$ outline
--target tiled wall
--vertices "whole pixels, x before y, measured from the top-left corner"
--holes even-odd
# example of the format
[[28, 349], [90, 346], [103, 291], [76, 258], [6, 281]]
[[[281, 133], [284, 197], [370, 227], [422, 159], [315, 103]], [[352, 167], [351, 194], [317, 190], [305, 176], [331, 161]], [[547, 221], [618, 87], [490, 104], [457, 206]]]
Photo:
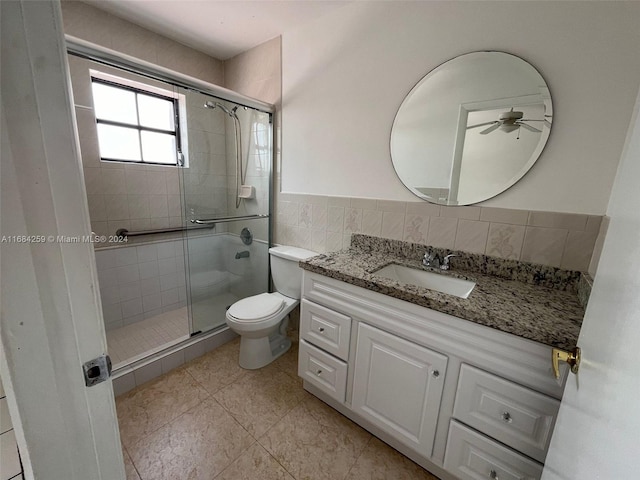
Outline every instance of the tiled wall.
[[[225, 87], [240, 93], [276, 105], [276, 111], [274, 118], [274, 140], [277, 153], [279, 144], [281, 89], [281, 38], [277, 37], [225, 61], [224, 65]], [[268, 193], [268, 172], [257, 167], [264, 162], [264, 155], [254, 150], [254, 155], [248, 161], [249, 168], [247, 178], [247, 183], [261, 185], [264, 193]], [[266, 213], [268, 209], [268, 196], [264, 195], [261, 199], [254, 202], [244, 201], [240, 212], [247, 213]], [[250, 131], [254, 135], [256, 127], [268, 129], [269, 125], [257, 125], [251, 128], [246, 128], [243, 124], [243, 131]], [[267, 239], [268, 231], [256, 231], [256, 238]], [[230, 225], [231, 230], [239, 228], [240, 224]], [[227, 135], [228, 141], [233, 137]], [[233, 188], [231, 183], [228, 188]], [[229, 166], [230, 172], [233, 167]], [[234, 201], [230, 198], [229, 202]]]
[[17, 445], [11, 420], [9, 414], [6, 396], [0, 378], [0, 480], [19, 479], [23, 479], [22, 468]]
[[[68, 56], [70, 66], [77, 120], [92, 228], [98, 235], [114, 235], [117, 229], [142, 230], [180, 226], [183, 222], [183, 209], [181, 203], [179, 170], [175, 167], [149, 166], [100, 161], [90, 82], [89, 67], [170, 90], [167, 85], [91, 62], [74, 56]], [[158, 65], [216, 84], [223, 84], [223, 63], [218, 60], [81, 2], [63, 1], [62, 6], [65, 32], [72, 35]], [[200, 95], [188, 93], [186, 97], [189, 156], [192, 175], [185, 176], [192, 203], [205, 212], [214, 211], [213, 205], [226, 211], [225, 123], [223, 112], [203, 109]], [[220, 158], [220, 178], [216, 178], [213, 171], [216, 158]], [[206, 187], [207, 195], [201, 193], [202, 187]]]
[[227, 87], [275, 104], [277, 108], [275, 137], [276, 145], [275, 200], [275, 242], [308, 248], [315, 251], [323, 252], [345, 248], [349, 245], [350, 234], [357, 232], [501, 257], [545, 264], [595, 273], [596, 262], [590, 267], [595, 245], [602, 225], [607, 227], [601, 216], [579, 215], [479, 207], [442, 207], [424, 202], [401, 202], [355, 198], [280, 193], [280, 146], [281, 70], [281, 39], [277, 38], [225, 62], [225, 80]]
[[[152, 165], [147, 166], [100, 161], [92, 102], [89, 69], [95, 69], [166, 89], [167, 85], [113, 69], [69, 55], [74, 97], [92, 228], [99, 235], [114, 235], [117, 229], [142, 230], [181, 226], [184, 221], [184, 215], [205, 218], [213, 216], [238, 215], [268, 212], [269, 173], [271, 145], [267, 145], [268, 159], [264, 149], [257, 149], [256, 144], [262, 133], [269, 129], [268, 115], [240, 108], [237, 113], [242, 123], [243, 157], [248, 170], [245, 183], [256, 187], [256, 198], [242, 201], [240, 208], [235, 209], [235, 153], [233, 121], [219, 109], [205, 109], [202, 104], [211, 97], [181, 89], [186, 105], [187, 156], [188, 168], [182, 169]], [[223, 63], [177, 44], [172, 48], [183, 51], [180, 60], [162, 57], [161, 48], [169, 40], [89, 6], [64, 2], [65, 30], [71, 34], [137, 57], [219, 85], [224, 85]], [[252, 96], [259, 98], [273, 97], [273, 62], [263, 60], [277, 53], [276, 73], [279, 82], [279, 40], [277, 39], [228, 61], [230, 88], [257, 90]], [[250, 65], [258, 65], [260, 73], [257, 77], [243, 76]], [[127, 42], [114, 38], [111, 29], [131, 38]], [[184, 206], [180, 194], [182, 172], [184, 181]], [[267, 230], [254, 233], [260, 238], [267, 239]], [[136, 45], [138, 41], [151, 42], [146, 46]], [[214, 67], [202, 69], [201, 63]], [[87, 23], [97, 28], [86, 28]], [[185, 58], [196, 63], [191, 65]]]
[[[63, 2], [63, 13], [67, 32], [97, 43], [206, 80], [276, 105], [275, 128], [276, 155], [275, 242], [300, 246], [323, 252], [347, 247], [351, 232], [358, 232], [509, 258], [586, 271], [589, 267], [600, 228], [602, 217], [598, 216], [537, 212], [479, 207], [442, 207], [420, 202], [400, 202], [354, 198], [279, 194], [280, 160], [279, 153], [281, 86], [281, 38], [276, 38], [222, 63], [176, 44], [167, 51], [164, 47], [169, 40], [85, 5]], [[107, 192], [120, 182], [120, 174], [108, 173], [100, 188]], [[176, 183], [172, 174], [165, 172], [166, 191], [175, 192]], [[147, 186], [160, 184], [160, 177], [152, 170], [145, 181]], [[98, 199], [90, 203], [92, 211], [99, 219], [102, 211]], [[106, 217], [98, 227], [113, 230], [107, 211]], [[260, 202], [245, 202], [244, 209], [250, 213]], [[128, 217], [130, 228], [145, 227], [145, 222], [131, 222], [134, 218]], [[201, 175], [194, 175], [192, 180], [205, 188]], [[150, 217], [148, 223], [151, 228], [161, 222]], [[171, 62], [166, 55], [182, 50], [182, 55], [175, 54]], [[168, 216], [169, 223], [177, 223], [179, 218]], [[233, 186], [229, 175], [226, 187], [230, 190]], [[95, 15], [105, 20], [96, 26]], [[227, 169], [231, 168], [231, 159], [227, 157]], [[229, 192], [227, 204], [234, 199]], [[127, 168], [123, 173], [126, 185]], [[88, 190], [90, 182], [95, 176], [87, 179]], [[120, 193], [103, 193], [103, 195], [116, 195]]]
[[74, 56], [69, 56], [76, 114], [92, 229], [99, 235], [114, 235], [118, 229], [145, 230], [182, 226], [184, 212], [181, 201], [181, 174], [184, 174], [184, 185], [188, 193], [186, 213], [192, 211], [203, 216], [225, 214], [227, 210], [227, 168], [225, 158], [225, 116], [222, 111], [203, 108], [205, 96], [192, 92], [183, 92], [187, 118], [182, 120], [187, 132], [184, 151], [189, 165], [181, 170], [174, 166], [144, 165], [100, 161], [96, 126], [91, 95], [90, 68], [167, 89], [167, 85], [91, 62]]
[[204, 108], [204, 103], [212, 98], [196, 92], [188, 92], [186, 96], [187, 117], [188, 157], [188, 166], [179, 170], [184, 176], [184, 184], [186, 205], [185, 209], [186, 215], [202, 218], [211, 217], [217, 215], [226, 215], [228, 210], [227, 191], [226, 133], [231, 119], [220, 109], [210, 109]]
[[183, 245], [183, 240], [171, 240], [134, 246], [107, 248], [96, 251], [96, 257], [105, 325], [107, 330], [124, 326], [167, 311], [182, 307], [186, 304], [187, 294]]
[[336, 250], [349, 247], [351, 233], [361, 233], [441, 247], [582, 271], [588, 270], [602, 222], [602, 216], [555, 213], [478, 207], [446, 207], [423, 202], [403, 202], [356, 198], [319, 196], [279, 193], [275, 238], [277, 243], [299, 246], [320, 252]]
[[280, 193], [281, 163], [280, 153], [281, 71], [281, 38], [277, 38], [225, 62], [225, 82], [227, 87], [276, 105], [275, 131], [276, 155], [274, 182], [275, 201], [274, 238], [276, 243], [298, 246], [321, 252], [345, 248], [349, 245], [350, 234], [358, 232], [443, 247], [584, 271], [594, 274], [606, 226], [601, 216], [579, 215], [479, 207], [442, 207], [424, 202], [401, 202], [355, 198]]
[[[188, 239], [166, 240], [128, 246], [102, 248], [95, 251], [104, 319], [107, 331], [152, 317], [161, 313], [183, 307], [186, 303], [189, 288], [194, 302], [222, 293], [229, 292], [240, 298], [264, 291], [267, 261], [267, 244], [263, 241], [256, 240], [250, 245], [244, 245], [236, 235], [211, 233], [189, 234]], [[267, 224], [267, 219], [239, 222], [253, 231], [267, 228], [263, 225], [258, 228], [257, 223]], [[249, 258], [236, 259], [235, 254], [242, 251], [250, 251]], [[189, 267], [189, 286], [186, 280], [185, 264]]]

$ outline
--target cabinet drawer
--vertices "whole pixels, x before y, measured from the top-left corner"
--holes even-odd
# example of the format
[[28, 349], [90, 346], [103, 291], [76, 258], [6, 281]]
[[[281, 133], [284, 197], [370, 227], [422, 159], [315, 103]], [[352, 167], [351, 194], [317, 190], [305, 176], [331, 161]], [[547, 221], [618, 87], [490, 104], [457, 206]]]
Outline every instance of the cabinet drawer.
[[541, 462], [545, 459], [560, 403], [555, 399], [473, 367], [463, 364], [461, 368], [453, 415], [458, 420]]
[[327, 308], [303, 299], [301, 309], [300, 330], [302, 338], [328, 352], [344, 360], [348, 358], [351, 324], [351, 318]]
[[328, 394], [333, 398], [341, 402], [345, 401], [347, 373], [347, 364], [344, 362], [316, 348], [303, 340], [300, 340], [299, 351], [298, 373], [300, 377], [316, 386]]
[[444, 468], [461, 480], [483, 480], [488, 479], [511, 480], [539, 480], [542, 474], [543, 466], [512, 450], [452, 420], [450, 426], [444, 462]]

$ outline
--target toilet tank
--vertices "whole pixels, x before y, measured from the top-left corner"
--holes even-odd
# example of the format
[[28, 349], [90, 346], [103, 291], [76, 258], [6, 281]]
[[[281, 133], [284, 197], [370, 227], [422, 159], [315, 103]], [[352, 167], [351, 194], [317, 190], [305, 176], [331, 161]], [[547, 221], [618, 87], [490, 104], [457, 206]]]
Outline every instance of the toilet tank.
[[298, 265], [298, 262], [313, 257], [319, 253], [297, 247], [285, 246], [279, 247], [273, 247], [269, 249], [271, 264], [271, 273], [276, 291], [288, 297], [296, 299], [300, 299], [301, 295], [301, 287], [302, 271]]

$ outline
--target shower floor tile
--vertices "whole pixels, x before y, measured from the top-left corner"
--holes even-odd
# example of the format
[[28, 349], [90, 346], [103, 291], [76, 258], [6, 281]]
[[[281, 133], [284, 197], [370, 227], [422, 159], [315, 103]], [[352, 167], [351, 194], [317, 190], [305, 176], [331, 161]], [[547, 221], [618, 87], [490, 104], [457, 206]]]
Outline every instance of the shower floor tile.
[[116, 403], [123, 440], [128, 480], [194, 479], [221, 480], [317, 480], [324, 479], [363, 480], [439, 480], [432, 475], [305, 391], [296, 371], [297, 341], [289, 352], [269, 366], [255, 371], [244, 370], [237, 366], [239, 340], [237, 339], [117, 398]]
[[129, 325], [106, 332], [108, 349], [114, 368], [118, 368], [151, 354], [164, 349], [189, 338], [189, 331], [187, 306], [163, 313]]

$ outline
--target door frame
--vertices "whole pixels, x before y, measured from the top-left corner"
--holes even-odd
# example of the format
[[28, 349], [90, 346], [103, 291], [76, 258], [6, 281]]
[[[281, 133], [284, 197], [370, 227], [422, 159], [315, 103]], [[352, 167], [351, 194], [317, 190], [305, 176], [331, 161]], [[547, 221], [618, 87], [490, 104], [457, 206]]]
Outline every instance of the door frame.
[[1, 99], [2, 139], [0, 235], [4, 236], [0, 252], [2, 316], [0, 322], [0, 370], [26, 478], [105, 479], [125, 479], [125, 474], [111, 380], [86, 388], [83, 372], [84, 363], [107, 352], [93, 246], [89, 239], [91, 230], [72, 99], [59, 0], [42, 2], [20, 1], [0, 2], [2, 46]]

